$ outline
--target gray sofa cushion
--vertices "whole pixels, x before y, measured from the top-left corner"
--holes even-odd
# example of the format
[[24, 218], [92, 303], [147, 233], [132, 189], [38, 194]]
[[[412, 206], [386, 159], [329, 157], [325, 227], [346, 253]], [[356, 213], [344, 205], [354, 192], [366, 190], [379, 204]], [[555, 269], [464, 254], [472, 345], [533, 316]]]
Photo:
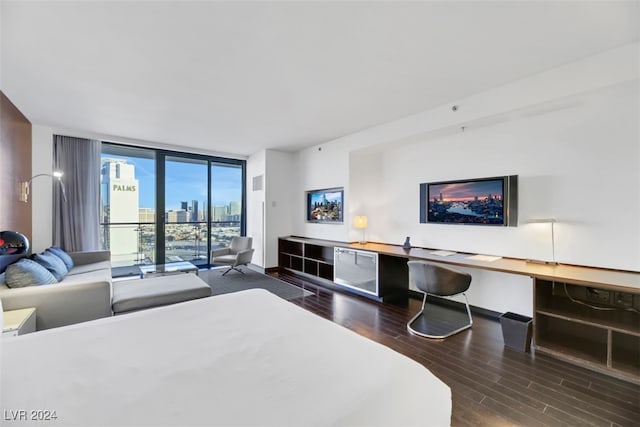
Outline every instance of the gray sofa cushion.
[[109, 261], [101, 261], [93, 263], [81, 265], [75, 264], [74, 268], [70, 270], [67, 277], [75, 275], [87, 273], [102, 270], [106, 270], [110, 271], [111, 265]]
[[130, 280], [113, 283], [113, 289], [112, 308], [115, 313], [122, 313], [171, 304], [210, 296], [212, 292], [208, 284], [193, 273], [164, 276], [137, 280]]
[[44, 267], [31, 259], [23, 258], [17, 262], [8, 266], [6, 270], [5, 280], [8, 287], [12, 288], [16, 288], [49, 284], [54, 284], [58, 282], [54, 276]]

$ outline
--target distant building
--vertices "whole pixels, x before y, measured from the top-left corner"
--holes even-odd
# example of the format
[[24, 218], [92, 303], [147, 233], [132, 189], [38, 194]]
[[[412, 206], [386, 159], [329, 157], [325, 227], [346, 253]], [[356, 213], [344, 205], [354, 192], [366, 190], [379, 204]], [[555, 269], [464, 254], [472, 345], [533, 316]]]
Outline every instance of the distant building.
[[231, 201], [229, 204], [229, 211], [228, 215], [231, 216], [237, 216], [241, 215], [242, 207], [241, 202], [239, 201]]
[[167, 212], [167, 222], [172, 223], [185, 223], [189, 222], [189, 212], [185, 210], [171, 210]]
[[213, 221], [227, 221], [228, 211], [228, 207], [224, 205], [219, 205], [217, 206], [213, 206]]
[[190, 220], [193, 222], [197, 222], [200, 220], [199, 219], [198, 200], [192, 200], [192, 208], [191, 215], [192, 215]]
[[101, 199], [103, 222], [112, 225], [106, 228], [104, 232], [105, 246], [111, 251], [112, 259], [116, 263], [120, 261], [131, 263], [138, 258], [138, 234], [135, 225], [114, 226], [113, 224], [122, 223], [137, 223], [139, 219], [139, 183], [135, 176], [135, 166], [124, 160], [119, 159], [103, 158], [101, 169]]
[[139, 208], [139, 222], [142, 223], [155, 223], [155, 209], [151, 208]]

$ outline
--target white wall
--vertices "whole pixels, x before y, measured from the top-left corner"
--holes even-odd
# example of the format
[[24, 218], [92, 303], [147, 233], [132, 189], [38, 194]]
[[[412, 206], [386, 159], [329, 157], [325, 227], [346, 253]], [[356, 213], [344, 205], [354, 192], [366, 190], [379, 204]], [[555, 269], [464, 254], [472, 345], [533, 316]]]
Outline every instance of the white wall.
[[[353, 215], [365, 214], [369, 216], [368, 240], [400, 244], [410, 235], [414, 245], [469, 252], [526, 258], [550, 258], [550, 239], [548, 225], [522, 225], [526, 219], [556, 218], [556, 257], [560, 262], [640, 271], [640, 229], [636, 217], [640, 209], [639, 132], [638, 43], [634, 43], [449, 104], [302, 151], [297, 156], [300, 179], [295, 193], [294, 234], [318, 238], [351, 241], [359, 239], [359, 233], [351, 226]], [[500, 228], [419, 224], [419, 182], [504, 175], [519, 174], [520, 226]], [[524, 277], [475, 270], [470, 299], [472, 304], [498, 311], [513, 311], [531, 315], [532, 300], [531, 279]], [[345, 225], [308, 224], [304, 220], [304, 191], [308, 189], [345, 186]], [[451, 108], [452, 104], [460, 106], [455, 113]]]
[[[369, 161], [369, 167], [379, 171], [381, 178], [374, 186], [366, 186], [367, 174], [360, 175], [359, 192], [351, 191], [351, 204], [363, 205], [370, 218], [370, 240], [386, 242], [401, 242], [406, 234], [418, 246], [523, 258], [550, 258], [550, 229], [548, 225], [525, 223], [532, 219], [555, 218], [556, 260], [563, 263], [633, 270], [640, 269], [639, 240], [629, 236], [640, 236], [638, 217], [640, 198], [638, 194], [639, 170], [638, 92], [640, 88], [637, 79], [563, 99], [562, 106], [544, 104], [535, 112], [492, 125], [475, 128], [472, 124], [463, 132], [388, 148], [378, 155], [378, 164]], [[491, 227], [427, 224], [419, 224], [419, 184], [424, 182], [506, 175], [519, 174], [519, 227]], [[352, 164], [361, 156], [371, 159], [369, 152], [351, 152]], [[351, 176], [352, 186], [357, 177]]]
[[[293, 204], [291, 187], [297, 174], [293, 154], [272, 150], [263, 150], [249, 157], [247, 164], [247, 235], [253, 237], [254, 253], [252, 264], [265, 268], [278, 266], [278, 237], [291, 234], [291, 227]], [[262, 176], [263, 190], [254, 191], [252, 182], [254, 177]]]
[[[246, 235], [253, 238], [253, 242], [254, 254], [252, 260], [252, 264], [265, 268], [264, 233], [264, 214], [265, 190], [266, 158], [266, 151], [263, 150], [247, 158], [246, 171], [246, 194], [247, 208], [246, 213], [247, 217], [246, 226]], [[253, 191], [253, 179], [260, 176], [262, 180], [262, 189]]]
[[293, 154], [271, 150], [266, 151], [266, 165], [265, 186], [266, 190], [265, 201], [265, 267], [274, 267], [278, 265], [278, 237], [291, 234], [291, 227], [293, 215], [292, 211], [295, 204], [292, 199], [292, 194], [290, 190], [297, 172]]

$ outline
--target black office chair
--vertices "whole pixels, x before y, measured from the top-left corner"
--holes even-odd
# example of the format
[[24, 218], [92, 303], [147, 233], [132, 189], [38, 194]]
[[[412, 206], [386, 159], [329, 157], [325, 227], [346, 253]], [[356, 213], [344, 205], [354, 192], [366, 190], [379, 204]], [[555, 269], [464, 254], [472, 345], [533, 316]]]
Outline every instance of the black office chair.
[[[471, 275], [464, 272], [423, 261], [408, 261], [410, 281], [414, 283], [416, 287], [424, 293], [422, 308], [407, 324], [407, 328], [411, 333], [428, 338], [445, 338], [470, 328], [473, 322], [467, 298], [464, 292], [469, 288], [471, 281]], [[428, 295], [440, 297], [457, 295], [461, 294], [465, 297], [466, 313], [446, 307], [441, 304], [426, 304]]]

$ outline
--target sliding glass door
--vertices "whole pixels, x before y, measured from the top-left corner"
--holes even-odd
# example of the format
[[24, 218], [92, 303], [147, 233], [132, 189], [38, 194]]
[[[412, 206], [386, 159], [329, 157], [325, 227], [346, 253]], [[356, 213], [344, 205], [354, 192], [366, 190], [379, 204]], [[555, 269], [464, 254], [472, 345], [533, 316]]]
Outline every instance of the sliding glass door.
[[208, 161], [186, 157], [167, 156], [165, 160], [165, 199], [164, 220], [165, 248], [165, 262], [190, 261], [195, 264], [208, 264], [207, 228], [208, 216]]
[[139, 264], [154, 264], [156, 259], [155, 249], [156, 245], [156, 187], [155, 152], [150, 150], [104, 144], [102, 145], [100, 206], [101, 210], [101, 248], [111, 250], [112, 267], [126, 267]]
[[189, 261], [197, 265], [210, 265], [210, 249], [228, 246], [233, 236], [244, 235], [245, 225], [244, 191], [245, 185], [245, 161], [103, 143], [102, 154], [101, 199], [101, 225], [102, 247], [111, 251], [114, 274], [136, 274], [138, 265], [164, 263], [178, 261]]
[[227, 247], [233, 236], [241, 235], [242, 228], [243, 208], [243, 169], [242, 165], [216, 162], [212, 162], [211, 167], [211, 221], [210, 225], [211, 231], [211, 245], [213, 249], [223, 247]]

